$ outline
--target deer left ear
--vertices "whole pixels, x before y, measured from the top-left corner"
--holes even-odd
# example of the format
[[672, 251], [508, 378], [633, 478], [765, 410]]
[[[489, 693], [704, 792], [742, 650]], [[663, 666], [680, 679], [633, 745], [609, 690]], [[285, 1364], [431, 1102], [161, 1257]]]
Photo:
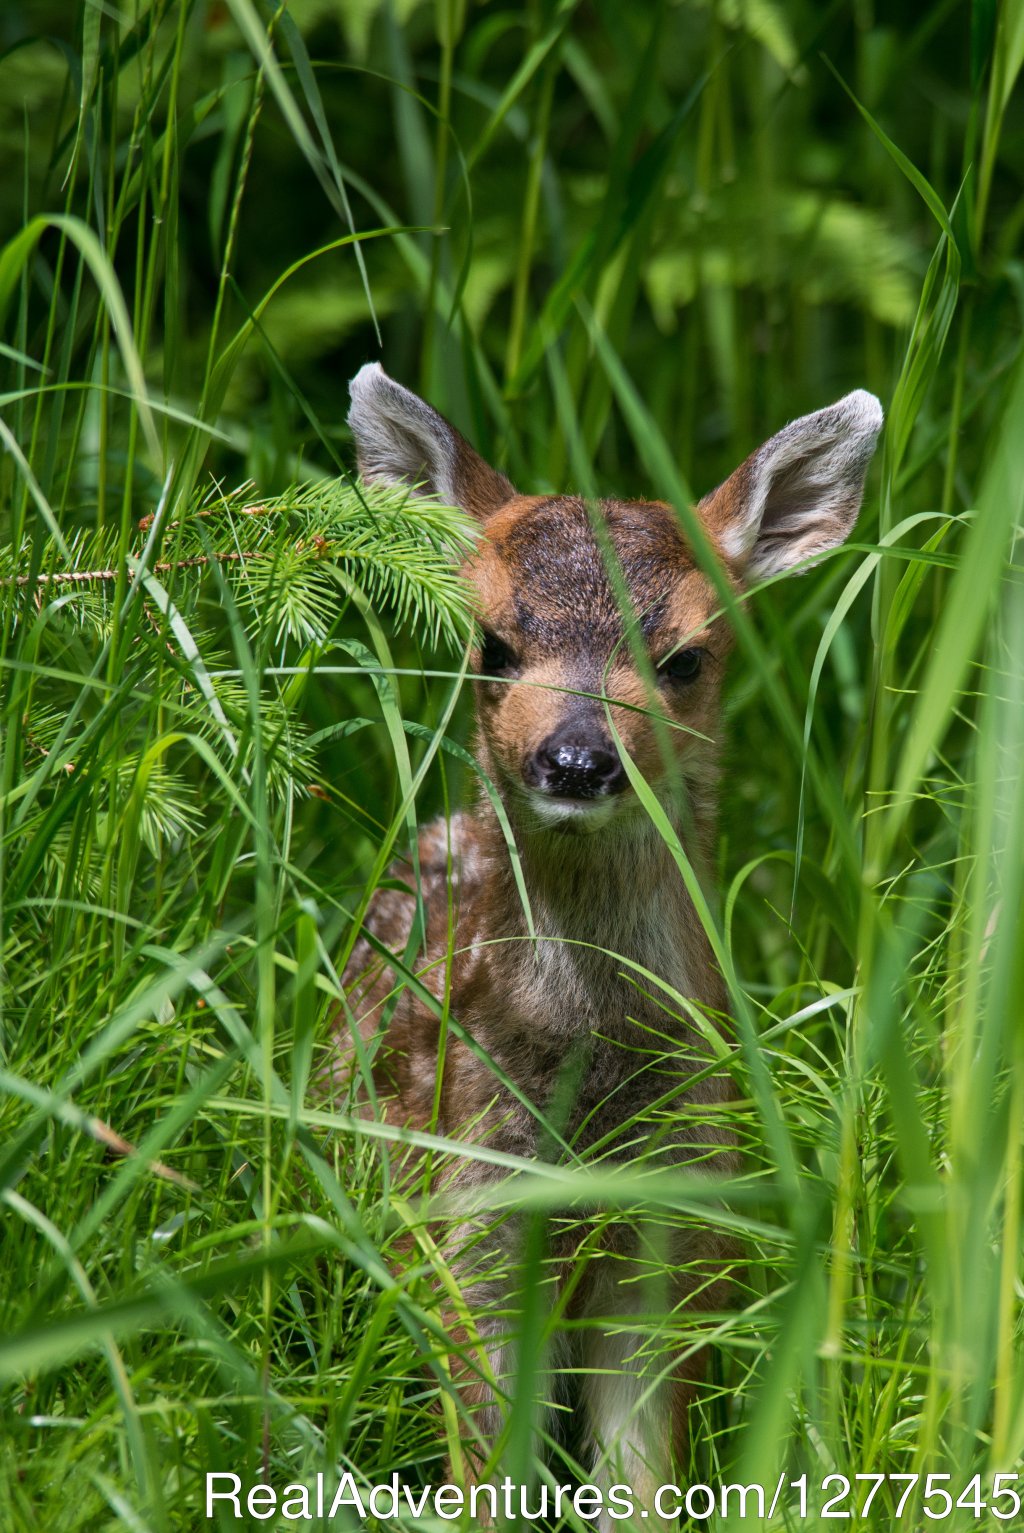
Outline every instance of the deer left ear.
[[365, 479], [399, 484], [484, 519], [515, 494], [509, 481], [485, 462], [451, 424], [421, 398], [389, 377], [378, 363], [365, 364], [350, 382], [351, 406], [347, 420], [356, 441], [359, 471]]
[[722, 485], [701, 501], [698, 510], [729, 562], [749, 581], [777, 574], [844, 542], [854, 527], [863, 497], [865, 476], [884, 419], [880, 403], [874, 395], [858, 389], [829, 407], [794, 421], [762, 445]]

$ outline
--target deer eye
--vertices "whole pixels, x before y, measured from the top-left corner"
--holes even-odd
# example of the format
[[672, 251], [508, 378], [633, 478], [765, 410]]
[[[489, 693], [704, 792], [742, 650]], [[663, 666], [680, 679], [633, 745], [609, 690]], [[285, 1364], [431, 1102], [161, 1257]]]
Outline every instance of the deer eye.
[[693, 683], [697, 679], [702, 667], [704, 656], [704, 649], [695, 647], [676, 651], [658, 666], [658, 675], [672, 681], [686, 685]]
[[482, 634], [481, 649], [481, 671], [489, 675], [498, 675], [515, 667], [516, 660], [510, 649], [494, 634], [484, 630]]

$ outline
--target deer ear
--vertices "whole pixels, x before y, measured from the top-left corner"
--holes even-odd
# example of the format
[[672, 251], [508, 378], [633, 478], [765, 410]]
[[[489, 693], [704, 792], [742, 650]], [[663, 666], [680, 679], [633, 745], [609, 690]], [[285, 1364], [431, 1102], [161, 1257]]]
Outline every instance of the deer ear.
[[506, 478], [484, 462], [458, 431], [425, 401], [390, 378], [377, 362], [364, 365], [350, 382], [351, 405], [347, 421], [356, 440], [358, 469], [364, 479], [405, 485], [446, 504], [457, 506], [483, 519], [513, 496], [514, 490]]
[[851, 393], [825, 409], [795, 420], [761, 446], [716, 490], [702, 500], [698, 510], [727, 558], [748, 581], [776, 574], [844, 542], [854, 527], [862, 501], [865, 476], [884, 417], [876, 397], [862, 390]]

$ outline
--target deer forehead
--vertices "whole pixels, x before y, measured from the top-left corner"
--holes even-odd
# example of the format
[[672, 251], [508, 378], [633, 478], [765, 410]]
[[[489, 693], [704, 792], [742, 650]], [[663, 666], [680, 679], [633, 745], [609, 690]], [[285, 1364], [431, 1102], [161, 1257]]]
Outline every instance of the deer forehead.
[[[670, 508], [658, 502], [599, 501], [596, 518], [581, 498], [563, 497], [517, 497], [487, 520], [485, 540], [468, 571], [477, 591], [482, 621], [544, 653], [604, 648], [621, 640], [623, 631], [622, 603], [609, 567], [608, 544], [642, 631], [649, 640], [700, 631], [718, 606], [713, 586], [696, 567]], [[604, 529], [605, 540], [595, 526], [595, 521]]]

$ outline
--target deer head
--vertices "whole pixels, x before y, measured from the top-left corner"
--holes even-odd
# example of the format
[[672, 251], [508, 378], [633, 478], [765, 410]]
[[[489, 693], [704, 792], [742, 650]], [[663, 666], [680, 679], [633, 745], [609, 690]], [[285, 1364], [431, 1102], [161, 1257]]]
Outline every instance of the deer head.
[[[682, 782], [697, 788], [713, 774], [719, 698], [730, 637], [719, 593], [692, 553], [675, 511], [660, 501], [601, 500], [595, 508], [574, 495], [524, 496], [477, 454], [450, 422], [371, 363], [352, 379], [350, 419], [363, 478], [397, 483], [461, 508], [481, 521], [484, 535], [465, 572], [475, 591], [479, 629], [475, 658], [481, 750], [519, 830], [584, 832], [637, 812], [637, 802], [622, 760], [626, 753], [654, 788], [670, 796]], [[695, 508], [710, 544], [734, 590], [795, 568], [843, 543], [854, 526], [862, 500], [865, 475], [883, 419], [876, 397], [857, 390], [822, 411], [800, 418], [769, 439]]]

